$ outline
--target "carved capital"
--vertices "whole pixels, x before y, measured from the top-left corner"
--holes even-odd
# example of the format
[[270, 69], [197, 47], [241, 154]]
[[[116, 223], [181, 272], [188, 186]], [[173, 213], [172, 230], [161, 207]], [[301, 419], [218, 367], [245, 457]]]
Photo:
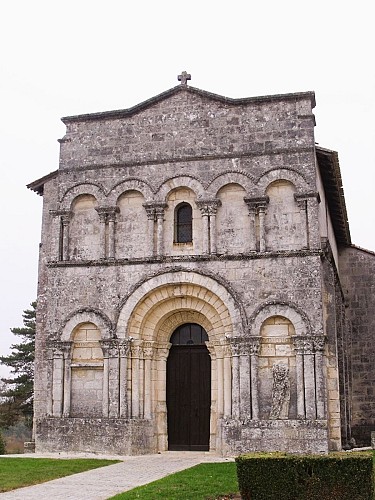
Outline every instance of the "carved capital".
[[201, 215], [204, 216], [216, 215], [218, 207], [222, 206], [221, 205], [221, 200], [217, 199], [212, 199], [214, 200], [202, 200], [196, 201], [196, 205], [199, 210], [201, 211]]
[[120, 357], [127, 357], [129, 353], [131, 348], [131, 344], [133, 340], [130, 338], [127, 338], [119, 340], [118, 344], [119, 352]]
[[153, 359], [155, 352], [155, 342], [149, 341], [145, 341], [143, 344], [143, 355], [144, 359], [149, 359], [149, 360]]
[[106, 339], [100, 341], [100, 344], [102, 348], [104, 357], [118, 357], [119, 353], [119, 349], [118, 340], [116, 339]]
[[314, 348], [315, 352], [319, 352], [321, 353], [323, 352], [325, 347], [326, 341], [327, 340], [325, 336], [316, 336], [314, 337], [313, 338]]
[[292, 338], [296, 354], [313, 354], [314, 352], [314, 341], [312, 337], [300, 336], [293, 336]]
[[249, 214], [259, 213], [260, 212], [264, 213], [269, 202], [269, 197], [267, 196], [263, 196], [265, 197], [244, 197], [244, 201], [246, 204], [248, 208], [249, 212]]
[[260, 350], [260, 345], [261, 337], [250, 337], [248, 340], [248, 344], [249, 354], [255, 356], [253, 355], [258, 355]]

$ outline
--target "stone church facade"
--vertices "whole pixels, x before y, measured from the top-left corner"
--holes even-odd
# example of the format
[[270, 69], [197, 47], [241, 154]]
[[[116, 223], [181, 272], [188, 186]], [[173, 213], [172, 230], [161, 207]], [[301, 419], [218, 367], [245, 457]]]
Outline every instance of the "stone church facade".
[[179, 85], [130, 109], [62, 118], [67, 132], [61, 140], [60, 169], [28, 185], [44, 198], [40, 259], [37, 319], [34, 432], [37, 451], [83, 451], [138, 454], [170, 450], [211, 450], [226, 456], [252, 450], [287, 450], [293, 452], [322, 452], [339, 449], [354, 437], [365, 445], [374, 426], [373, 366], [374, 254], [351, 245], [337, 153], [314, 144], [314, 92], [236, 99], [225, 98], [187, 85], [188, 74], [182, 73]]

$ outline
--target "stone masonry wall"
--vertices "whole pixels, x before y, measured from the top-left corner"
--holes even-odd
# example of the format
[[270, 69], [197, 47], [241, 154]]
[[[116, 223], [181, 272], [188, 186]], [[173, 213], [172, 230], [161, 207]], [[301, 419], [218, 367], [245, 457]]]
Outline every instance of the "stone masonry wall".
[[354, 247], [342, 250], [340, 254], [340, 273], [347, 306], [347, 314], [351, 324], [351, 370], [350, 374], [351, 382], [351, 418], [352, 436], [355, 440], [357, 445], [370, 446], [371, 438], [371, 433], [375, 428], [375, 345], [374, 341], [375, 319], [373, 312], [375, 308], [375, 253], [358, 248]]
[[[133, 421], [121, 428], [121, 420], [99, 419], [100, 408], [85, 421], [80, 410], [91, 403], [77, 385], [81, 376], [88, 388], [91, 383], [95, 401], [106, 400], [97, 388], [102, 369], [95, 366], [96, 376], [89, 380], [88, 367], [72, 366], [72, 406], [63, 408], [64, 388], [57, 387], [53, 404], [49, 396], [54, 373], [61, 374], [65, 365], [65, 382], [70, 360], [60, 360], [67, 352], [54, 353], [54, 343], [61, 341], [63, 351], [73, 339], [69, 331], [62, 340], [62, 333], [71, 318], [88, 311], [103, 321], [107, 337], [115, 334], [118, 318], [131, 292], [154, 276], [169, 272], [184, 275], [193, 272], [209, 277], [226, 290], [242, 313], [242, 325], [237, 324], [233, 336], [249, 335], [256, 315], [264, 307], [278, 304], [293, 307], [309, 326], [308, 335], [322, 335], [328, 331], [324, 321], [322, 288], [324, 269], [322, 265], [316, 195], [313, 103], [312, 94], [248, 101], [237, 104], [185, 89], [177, 89], [164, 100], [154, 101], [135, 113], [99, 114], [89, 118], [65, 119], [67, 134], [61, 141], [60, 169], [57, 178], [45, 185], [38, 297], [35, 410], [37, 435], [41, 448], [83, 449], [89, 445], [88, 425], [102, 430], [92, 447], [139, 453], [139, 442], [150, 452], [155, 450], [153, 422], [145, 424], [146, 433], [143, 445], [140, 428]], [[327, 408], [335, 418], [329, 430], [325, 420], [313, 420], [309, 441], [303, 444], [304, 422], [294, 432], [287, 424], [269, 423], [270, 430], [277, 429], [281, 436], [293, 436], [293, 450], [314, 449], [314, 435], [319, 450], [327, 449], [327, 431], [334, 449], [340, 445], [336, 387], [327, 388], [335, 402]], [[190, 203], [193, 211], [193, 240], [183, 244], [174, 242], [174, 211], [180, 202]], [[296, 418], [295, 365], [291, 342], [293, 327], [287, 323], [289, 346], [277, 346], [293, 374], [290, 418]], [[330, 367], [336, 368], [334, 330], [329, 337]], [[114, 376], [104, 350], [103, 373], [107, 370], [107, 380]], [[260, 325], [251, 335], [261, 335]], [[254, 426], [256, 434], [266, 433]], [[273, 361], [266, 359], [268, 370]], [[129, 444], [115, 444], [118, 439]]]

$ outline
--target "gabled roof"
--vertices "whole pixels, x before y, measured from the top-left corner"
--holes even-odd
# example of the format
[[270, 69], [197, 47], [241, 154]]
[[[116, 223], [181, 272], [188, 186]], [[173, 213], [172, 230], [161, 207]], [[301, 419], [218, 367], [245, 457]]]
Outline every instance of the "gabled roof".
[[339, 246], [347, 246], [351, 245], [351, 239], [342, 181], [338, 156], [337, 152], [317, 146], [316, 147], [316, 155], [319, 168], [326, 194], [326, 198], [330, 213], [336, 239]]
[[166, 91], [136, 105], [127, 109], [70, 116], [61, 118], [64, 124], [83, 121], [93, 121], [102, 120], [123, 118], [131, 116], [172, 96], [182, 92], [186, 92], [226, 104], [235, 105], [239, 105], [286, 100], [310, 99], [313, 108], [315, 105], [315, 93], [312, 91], [298, 93], [280, 94], [256, 97], [241, 98], [235, 99], [226, 97], [190, 86], [184, 85], [178, 85]]

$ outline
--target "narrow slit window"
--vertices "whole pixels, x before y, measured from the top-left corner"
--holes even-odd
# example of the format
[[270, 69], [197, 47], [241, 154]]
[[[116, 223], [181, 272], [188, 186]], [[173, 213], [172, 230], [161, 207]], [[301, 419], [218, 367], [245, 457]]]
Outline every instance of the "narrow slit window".
[[175, 243], [187, 243], [192, 242], [192, 207], [187, 203], [181, 203], [176, 207], [175, 214]]

